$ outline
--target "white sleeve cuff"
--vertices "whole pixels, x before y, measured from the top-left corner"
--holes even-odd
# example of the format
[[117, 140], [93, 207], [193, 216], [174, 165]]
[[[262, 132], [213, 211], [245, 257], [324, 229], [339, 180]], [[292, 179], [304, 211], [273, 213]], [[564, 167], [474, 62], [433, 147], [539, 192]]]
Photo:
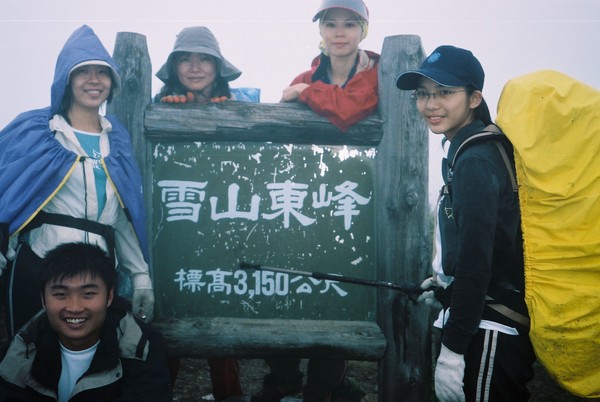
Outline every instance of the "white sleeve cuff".
[[153, 289], [152, 282], [150, 277], [149, 274], [145, 273], [138, 273], [132, 275], [132, 281], [134, 290], [135, 289]]

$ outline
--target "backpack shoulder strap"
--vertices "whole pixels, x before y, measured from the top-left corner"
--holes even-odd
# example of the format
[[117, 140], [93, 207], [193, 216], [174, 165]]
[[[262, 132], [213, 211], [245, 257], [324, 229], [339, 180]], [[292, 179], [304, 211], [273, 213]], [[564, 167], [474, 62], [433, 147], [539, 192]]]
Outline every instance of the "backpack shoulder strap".
[[518, 192], [518, 187], [514, 172], [511, 165], [510, 161], [505, 149], [500, 142], [496, 140], [494, 143], [497, 147], [500, 153], [508, 172], [511, 182], [513, 190], [514, 193]]
[[493, 141], [499, 151], [505, 165], [510, 178], [513, 190], [516, 194], [518, 187], [514, 172], [507, 153], [506, 150], [499, 140], [506, 139], [505, 134], [499, 131], [498, 127], [492, 124], [486, 127], [486, 131], [483, 131], [472, 136], [465, 140], [457, 149], [451, 161], [449, 161], [449, 180], [448, 184], [449, 186], [452, 176], [452, 171], [456, 161], [461, 152], [470, 145], [478, 141], [489, 139]]

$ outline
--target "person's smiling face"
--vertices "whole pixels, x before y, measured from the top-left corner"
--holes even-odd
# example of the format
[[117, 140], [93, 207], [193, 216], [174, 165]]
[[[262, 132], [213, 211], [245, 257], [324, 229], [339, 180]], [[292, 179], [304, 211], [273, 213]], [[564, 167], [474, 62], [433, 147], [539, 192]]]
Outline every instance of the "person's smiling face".
[[183, 52], [175, 57], [175, 69], [179, 80], [189, 91], [202, 92], [206, 91], [204, 94], [208, 96], [212, 85], [216, 80], [217, 76], [217, 65], [216, 60], [213, 56], [201, 53], [193, 53]]
[[[450, 141], [459, 130], [473, 121], [475, 115], [474, 111], [482, 101], [481, 91], [475, 91], [470, 96], [464, 87], [449, 87], [443, 86], [427, 78], [423, 78], [415, 91], [417, 108], [425, 119], [431, 131], [436, 134], [443, 134]], [[418, 96], [425, 94], [428, 96]]]
[[358, 50], [359, 44], [362, 38], [362, 28], [355, 14], [349, 10], [338, 8], [332, 8], [326, 12], [322, 22], [320, 22], [320, 33], [323, 39], [323, 43], [325, 48], [332, 57], [341, 57], [354, 56]]
[[93, 277], [88, 273], [69, 278], [65, 278], [48, 282], [44, 288], [43, 301], [50, 325], [59, 334], [59, 338], [63, 346], [71, 350], [83, 350], [92, 346], [99, 340], [101, 329], [105, 321], [107, 309], [113, 299], [113, 290], [108, 290], [101, 277]]
[[70, 84], [72, 95], [72, 100], [71, 107], [97, 110], [109, 97], [112, 86], [112, 76], [110, 67], [100, 65], [84, 65], [74, 70], [70, 75]]

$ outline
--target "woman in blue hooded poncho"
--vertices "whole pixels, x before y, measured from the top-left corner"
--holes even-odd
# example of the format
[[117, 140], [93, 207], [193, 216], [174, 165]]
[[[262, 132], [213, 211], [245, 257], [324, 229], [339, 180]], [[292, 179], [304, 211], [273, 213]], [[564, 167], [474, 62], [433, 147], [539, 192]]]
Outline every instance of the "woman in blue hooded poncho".
[[147, 262], [147, 246], [140, 171], [135, 165], [128, 132], [114, 117], [100, 115], [102, 105], [111, 99], [120, 87], [120, 79], [116, 65], [92, 29], [84, 25], [73, 32], [66, 42], [57, 59], [51, 93], [51, 106], [22, 113], [0, 132], [0, 222], [8, 225], [10, 237], [9, 250], [0, 250], [0, 268], [6, 268], [7, 260], [14, 259], [10, 273], [7, 306], [7, 320], [11, 336], [40, 309], [41, 305], [35, 281], [37, 270], [46, 253], [62, 243], [79, 242], [97, 244], [110, 254], [121, 268], [129, 273], [133, 284], [133, 312], [147, 321], [152, 319], [154, 296]]

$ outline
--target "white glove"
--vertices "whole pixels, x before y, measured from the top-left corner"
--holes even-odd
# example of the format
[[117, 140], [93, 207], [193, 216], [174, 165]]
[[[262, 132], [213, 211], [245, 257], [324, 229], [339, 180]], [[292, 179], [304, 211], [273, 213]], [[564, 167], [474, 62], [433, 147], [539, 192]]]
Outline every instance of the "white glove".
[[446, 347], [442, 343], [440, 355], [437, 360], [435, 371], [435, 392], [437, 397], [440, 402], [465, 402], [465, 396], [463, 388], [463, 382], [465, 366], [464, 355], [457, 354]]
[[436, 287], [437, 285], [436, 281], [432, 276], [427, 278], [421, 283], [420, 288], [427, 291], [428, 290], [430, 290]]
[[437, 282], [433, 277], [429, 277], [422, 282], [420, 286], [421, 289], [426, 290], [417, 297], [417, 302], [422, 303], [435, 308], [441, 308], [442, 306], [440, 302], [435, 298], [435, 292], [434, 290], [437, 286]]
[[7, 267], [8, 261], [13, 261], [16, 255], [15, 250], [17, 246], [18, 236], [14, 235], [9, 238], [8, 248], [5, 256], [0, 251], [0, 277], [3, 272]]
[[149, 274], [145, 273], [134, 274], [132, 278], [133, 289], [132, 308], [132, 313], [143, 320], [145, 322], [150, 322], [153, 318], [154, 296], [152, 284]]
[[435, 292], [432, 290], [428, 291], [426, 291], [419, 295], [417, 299], [417, 303], [418, 302], [437, 309], [443, 308], [441, 304], [435, 296]]

